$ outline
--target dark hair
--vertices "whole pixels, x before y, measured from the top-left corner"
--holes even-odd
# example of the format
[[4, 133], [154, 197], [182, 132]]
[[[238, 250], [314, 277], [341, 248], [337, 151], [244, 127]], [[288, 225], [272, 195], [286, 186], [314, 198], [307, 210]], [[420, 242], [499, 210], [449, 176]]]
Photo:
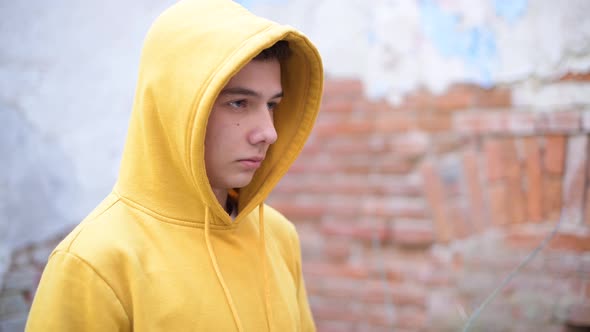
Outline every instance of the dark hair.
[[282, 61], [287, 59], [291, 53], [288, 42], [284, 40], [280, 40], [270, 47], [263, 50], [253, 59], [256, 60], [261, 60], [263, 61], [276, 59], [282, 62]]

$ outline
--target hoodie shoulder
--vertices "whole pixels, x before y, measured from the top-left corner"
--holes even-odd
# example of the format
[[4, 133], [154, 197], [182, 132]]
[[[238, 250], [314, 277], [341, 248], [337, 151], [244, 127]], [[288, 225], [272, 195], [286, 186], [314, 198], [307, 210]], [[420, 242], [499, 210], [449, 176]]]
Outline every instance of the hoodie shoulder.
[[73, 245], [78, 241], [78, 237], [83, 233], [88, 223], [104, 214], [108, 210], [115, 204], [119, 201], [119, 197], [115, 194], [111, 193], [92, 211], [60, 242], [54, 251], [70, 251]]

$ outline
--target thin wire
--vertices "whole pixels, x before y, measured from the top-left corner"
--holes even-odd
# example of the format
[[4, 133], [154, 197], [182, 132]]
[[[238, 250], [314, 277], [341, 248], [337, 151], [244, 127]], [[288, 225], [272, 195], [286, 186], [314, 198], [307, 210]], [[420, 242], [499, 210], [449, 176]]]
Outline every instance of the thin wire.
[[394, 307], [393, 300], [390, 290], [385, 269], [383, 256], [382, 253], [381, 242], [378, 237], [378, 227], [375, 227], [372, 233], [372, 247], [375, 253], [379, 255], [379, 276], [384, 288], [384, 299], [388, 321], [393, 324], [395, 317], [395, 311]]
[[[379, 236], [379, 230], [380, 228], [375, 217], [372, 217], [373, 230], [371, 234], [372, 251], [378, 256], [377, 260], [379, 269], [379, 278], [383, 286], [384, 300], [384, 304], [386, 308], [386, 313], [388, 318], [388, 322], [394, 324], [395, 316], [395, 309], [392, 296], [387, 278], [387, 274], [385, 268], [383, 250]], [[374, 174], [378, 174], [378, 168], [375, 161], [370, 163], [370, 170], [367, 176], [367, 183], [371, 184], [371, 176]]]
[[515, 268], [511, 271], [508, 275], [494, 290], [479, 306], [470, 316], [463, 328], [462, 332], [468, 332], [472, 325], [474, 321], [478, 318], [481, 313], [487, 306], [497, 295], [512, 279], [515, 275], [537, 255], [540, 251], [544, 249], [546, 245], [550, 242], [557, 232], [564, 218], [560, 218], [553, 229], [537, 247]]

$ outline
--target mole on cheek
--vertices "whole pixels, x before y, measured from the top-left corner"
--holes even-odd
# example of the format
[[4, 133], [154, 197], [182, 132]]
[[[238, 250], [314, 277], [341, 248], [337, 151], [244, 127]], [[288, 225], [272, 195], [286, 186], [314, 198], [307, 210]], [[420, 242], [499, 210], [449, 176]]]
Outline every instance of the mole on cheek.
[[235, 125], [239, 127], [241, 125], [239, 123], [235, 123], [237, 124]]

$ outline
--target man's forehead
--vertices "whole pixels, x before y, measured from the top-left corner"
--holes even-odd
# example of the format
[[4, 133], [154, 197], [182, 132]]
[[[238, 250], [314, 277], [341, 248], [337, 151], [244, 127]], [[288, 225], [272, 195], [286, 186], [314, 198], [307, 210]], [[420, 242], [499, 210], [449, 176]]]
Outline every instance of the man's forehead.
[[[223, 89], [220, 93], [220, 95], [240, 95], [251, 96], [259, 98], [263, 96], [260, 92], [244, 87], [239, 86], [236, 86], [232, 87], [227, 87]], [[275, 94], [271, 97], [272, 99], [277, 98], [283, 97], [283, 91], [280, 91]]]

